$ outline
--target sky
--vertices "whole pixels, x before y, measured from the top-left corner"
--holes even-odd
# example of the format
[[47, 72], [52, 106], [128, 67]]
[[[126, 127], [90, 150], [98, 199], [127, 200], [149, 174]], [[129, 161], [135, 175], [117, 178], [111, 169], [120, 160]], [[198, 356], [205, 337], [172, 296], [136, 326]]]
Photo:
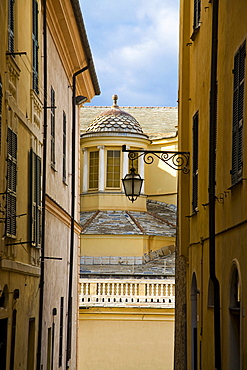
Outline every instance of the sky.
[[178, 32], [179, 0], [80, 0], [81, 8], [88, 38], [101, 91], [101, 95], [94, 97], [91, 102], [84, 105], [107, 106], [112, 105], [112, 95], [117, 94], [119, 98], [118, 103], [121, 106], [158, 106], [173, 107], [177, 106], [178, 75]]

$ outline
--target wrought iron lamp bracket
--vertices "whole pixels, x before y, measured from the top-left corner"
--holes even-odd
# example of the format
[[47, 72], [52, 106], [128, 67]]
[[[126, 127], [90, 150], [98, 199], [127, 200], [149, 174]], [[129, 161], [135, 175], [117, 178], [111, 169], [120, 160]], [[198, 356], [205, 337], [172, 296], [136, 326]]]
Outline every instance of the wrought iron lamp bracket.
[[144, 163], [148, 164], [152, 164], [154, 161], [155, 157], [156, 157], [164, 162], [172, 168], [181, 171], [186, 174], [189, 173], [189, 159], [190, 153], [188, 152], [163, 151], [138, 150], [128, 150], [126, 149], [126, 145], [122, 145], [122, 152], [128, 152], [128, 157], [132, 162], [132, 168], [133, 166], [133, 162], [140, 157], [144, 157], [143, 158]]

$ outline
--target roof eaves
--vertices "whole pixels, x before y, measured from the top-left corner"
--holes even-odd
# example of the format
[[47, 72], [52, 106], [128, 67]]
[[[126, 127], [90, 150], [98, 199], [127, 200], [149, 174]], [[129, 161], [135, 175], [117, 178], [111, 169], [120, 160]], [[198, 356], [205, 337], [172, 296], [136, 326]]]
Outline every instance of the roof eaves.
[[101, 91], [100, 90], [98, 79], [96, 73], [92, 55], [89, 43], [87, 36], [85, 27], [79, 2], [79, 0], [70, 0], [74, 13], [79, 32], [81, 40], [86, 56], [87, 62], [90, 64], [89, 69], [93, 84], [95, 92], [95, 95], [100, 95]]

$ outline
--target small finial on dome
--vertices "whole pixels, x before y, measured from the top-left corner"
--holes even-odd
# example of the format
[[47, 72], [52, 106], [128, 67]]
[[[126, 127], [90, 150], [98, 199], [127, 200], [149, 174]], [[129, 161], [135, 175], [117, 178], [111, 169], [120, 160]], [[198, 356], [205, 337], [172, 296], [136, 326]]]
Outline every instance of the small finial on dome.
[[112, 107], [117, 108], [118, 108], [117, 102], [118, 98], [118, 97], [116, 94], [112, 96], [113, 102], [113, 103]]

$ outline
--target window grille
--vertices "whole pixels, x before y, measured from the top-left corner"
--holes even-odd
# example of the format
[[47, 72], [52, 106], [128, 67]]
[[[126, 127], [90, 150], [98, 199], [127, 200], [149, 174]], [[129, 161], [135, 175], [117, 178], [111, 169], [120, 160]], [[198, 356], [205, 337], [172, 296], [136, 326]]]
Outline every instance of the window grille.
[[119, 188], [120, 186], [120, 151], [118, 150], [108, 150], [107, 153], [107, 174], [106, 187]]
[[89, 189], [98, 189], [99, 168], [99, 151], [91, 151], [89, 154]]

